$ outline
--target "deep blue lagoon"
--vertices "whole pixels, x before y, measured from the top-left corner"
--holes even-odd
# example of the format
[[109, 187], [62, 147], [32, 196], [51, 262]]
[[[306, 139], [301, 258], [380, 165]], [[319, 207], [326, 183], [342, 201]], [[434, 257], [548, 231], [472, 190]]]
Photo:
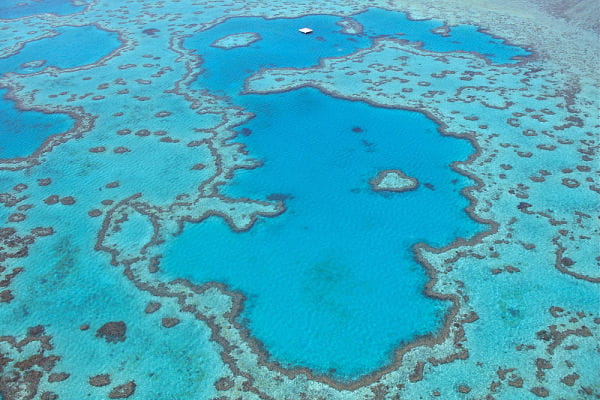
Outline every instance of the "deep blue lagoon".
[[[232, 102], [257, 115], [238, 129], [236, 140], [245, 144], [250, 153], [265, 164], [256, 170], [237, 172], [232, 182], [221, 189], [227, 196], [285, 200], [285, 214], [260, 221], [246, 233], [234, 233], [222, 219], [212, 218], [200, 224], [187, 224], [182, 234], [169, 246], [162, 263], [167, 272], [199, 282], [221, 281], [249, 297], [242, 317], [253, 335], [263, 343], [273, 359], [287, 366], [305, 366], [340, 379], [354, 379], [390, 362], [394, 349], [420, 335], [437, 332], [449, 304], [426, 296], [423, 291], [428, 277], [411, 250], [420, 241], [439, 248], [461, 237], [467, 239], [486, 228], [470, 219], [465, 210], [468, 203], [459, 190], [474, 183], [450, 169], [452, 161], [465, 160], [474, 150], [468, 141], [441, 136], [436, 123], [418, 112], [377, 108], [364, 103], [338, 99], [310, 88], [265, 95], [242, 94], [243, 81], [260, 67], [306, 67], [317, 64], [320, 58], [345, 55], [369, 46], [380, 31], [357, 35], [342, 34], [338, 16], [311, 16], [298, 19], [265, 20], [261, 18], [233, 19], [187, 40], [186, 45], [201, 55], [203, 72], [194, 84], [231, 97]], [[418, 190], [402, 193], [374, 192], [368, 183], [380, 170], [399, 169], [422, 182]], [[224, 50], [209, 45], [221, 37], [240, 32], [257, 32], [262, 39], [247, 46]], [[457, 46], [444, 37], [430, 31], [440, 23], [428, 22], [418, 38], [437, 50], [447, 41], [446, 52]], [[498, 49], [502, 62], [515, 48], [489, 47], [489, 36], [474, 30], [485, 53]], [[359, 16], [368, 29], [385, 11], [372, 10]], [[297, 37], [297, 26], [312, 26], [319, 35]], [[404, 14], [395, 13], [390, 20], [418, 26], [419, 22], [409, 21]]]
[[[329, 15], [322, 15], [283, 19], [266, 19], [258, 17], [231, 18], [207, 31], [201, 32], [187, 39], [184, 44], [201, 56], [203, 73], [199, 76], [195, 84], [196, 88], [207, 88], [215, 92], [234, 96], [242, 90], [242, 81], [259, 69], [274, 67], [305, 68], [317, 65], [322, 58], [346, 56], [358, 50], [370, 47], [375, 39], [381, 37], [392, 37], [419, 44], [426, 50], [437, 52], [465, 51], [475, 53], [495, 64], [513, 63], [517, 61], [514, 57], [525, 57], [531, 53], [521, 48], [511, 45], [480, 31], [475, 26], [463, 25], [451, 27], [449, 36], [434, 33], [434, 29], [443, 25], [442, 21], [413, 21], [404, 13], [394, 12], [376, 8], [372, 8], [350, 18], [362, 25], [363, 33], [351, 34], [344, 33], [340, 24], [345, 18]], [[249, 46], [233, 48], [226, 50], [210, 46], [218, 39], [229, 35], [244, 32], [254, 32], [260, 34], [261, 39]], [[309, 25], [316, 33], [298, 37], [297, 28]]]
[[[262, 219], [246, 233], [235, 233], [220, 219], [212, 218], [200, 224], [186, 224], [184, 231], [169, 248], [162, 263], [165, 270], [196, 282], [220, 281], [249, 296], [244, 314], [252, 333], [265, 344], [273, 359], [288, 365], [308, 366], [323, 374], [334, 368], [334, 375], [341, 379], [355, 378], [375, 369], [389, 361], [393, 350], [401, 343], [437, 330], [448, 304], [428, 298], [422, 293], [428, 277], [412, 255], [411, 246], [421, 241], [437, 246], [448, 244], [458, 237], [468, 237], [485, 228], [471, 220], [463, 209], [469, 204], [458, 190], [472, 182], [448, 168], [451, 161], [465, 159], [473, 150], [467, 141], [440, 136], [435, 123], [421, 114], [408, 111], [381, 109], [362, 103], [337, 99], [308, 88], [283, 94], [245, 96], [244, 106], [255, 112], [258, 116], [242, 127], [253, 131], [248, 137], [237, 136], [264, 165], [256, 170], [239, 172], [225, 191], [228, 195], [264, 199], [274, 194], [276, 198], [285, 198], [286, 213], [271, 219]], [[372, 191], [368, 182], [379, 170], [398, 168], [435, 188], [422, 187], [412, 192], [383, 194]], [[363, 132], [353, 132], [359, 126]]]
[[28, 156], [36, 150], [49, 136], [67, 131], [73, 126], [74, 122], [72, 118], [66, 114], [47, 114], [37, 111], [24, 111], [17, 109], [14, 101], [5, 98], [7, 90], [0, 90], [0, 159], [14, 158], [17, 157], [21, 158]]
[[[57, 35], [26, 43], [18, 53], [6, 58], [0, 58], [0, 76], [7, 73], [28, 74], [40, 72], [47, 67], [54, 67], [62, 69], [74, 68], [91, 64], [106, 56], [121, 45], [117, 33], [100, 29], [93, 25], [62, 27], [56, 29]], [[0, 158], [26, 157], [34, 153], [45, 140], [51, 135], [65, 132], [73, 127], [75, 121], [66, 114], [62, 113], [44, 113], [37, 111], [24, 111], [17, 108], [16, 102], [5, 97], [9, 90], [0, 90]], [[65, 88], [66, 98], [68, 98], [68, 88]]]
[[469, 25], [461, 25], [449, 27], [446, 34], [436, 34], [435, 30], [442, 26], [441, 21], [427, 20], [410, 20], [405, 13], [372, 8], [367, 11], [352, 17], [364, 27], [364, 34], [373, 37], [387, 36], [414, 42], [421, 42], [425, 50], [442, 53], [459, 51], [476, 53], [484, 57], [494, 64], [509, 64], [518, 62], [520, 58], [527, 57], [530, 52], [517, 46], [513, 46], [502, 40], [489, 35], [482, 31], [478, 27]]
[[[94, 25], [86, 25], [82, 26], [68, 26], [55, 29], [57, 35], [26, 43], [18, 53], [8, 58], [0, 58], [0, 75], [7, 72], [24, 73], [31, 73], [38, 72], [48, 66], [64, 69], [92, 64], [119, 47], [121, 43], [116, 32], [111, 32], [100, 29]], [[44, 61], [39, 65], [35, 65], [35, 61]]]

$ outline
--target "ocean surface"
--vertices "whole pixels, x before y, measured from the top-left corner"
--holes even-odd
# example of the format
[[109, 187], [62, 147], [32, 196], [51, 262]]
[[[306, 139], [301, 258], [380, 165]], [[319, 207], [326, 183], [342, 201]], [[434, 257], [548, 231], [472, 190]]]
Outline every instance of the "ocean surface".
[[[593, 86], [537, 61], [533, 48], [491, 34], [495, 27], [447, 23], [455, 19], [383, 8], [381, 3], [298, 2], [296, 10], [278, 3], [192, 2], [24, 0], [0, 3], [0, 347], [0, 400], [110, 398], [155, 399], [314, 399], [339, 400], [417, 398], [469, 399], [592, 398], [600, 389], [594, 341], [600, 326], [595, 215], [599, 186], [593, 177], [597, 124], [593, 116]], [[412, 179], [415, 187], [382, 190], [377, 180], [388, 170]], [[314, 29], [313, 34], [299, 34], [302, 27]]]
[[[93, 25], [72, 27], [63, 27], [56, 30], [54, 36], [27, 43], [18, 53], [10, 57], [0, 58], [0, 72], [4, 74], [9, 73], [28, 74], [38, 72], [47, 67], [66, 69], [84, 66], [95, 62], [120, 46], [116, 33], [101, 30]], [[19, 111], [12, 100], [6, 98], [7, 90], [0, 90], [0, 158], [26, 157], [36, 151], [48, 136], [68, 131], [74, 125], [74, 121], [67, 115], [59, 113], [44, 113], [37, 111]], [[57, 11], [68, 2], [50, 2], [44, 10]], [[31, 7], [40, 7], [44, 3], [31, 2]], [[30, 13], [40, 12], [35, 8], [31, 8]], [[26, 11], [25, 6], [20, 6], [20, 11]], [[8, 15], [14, 15], [7, 10]]]
[[[92, 64], [118, 47], [119, 43], [116, 33], [99, 29], [93, 25], [85, 25], [83, 26], [68, 26], [55, 29], [55, 35], [26, 43], [18, 53], [10, 57], [0, 59], [0, 69], [3, 73], [10, 72], [24, 74], [38, 72], [45, 67], [54, 67], [62, 69], [68, 69]], [[27, 62], [44, 61], [42, 65], [27, 66]]]
[[67, 15], [82, 11], [83, 11], [85, 2], [80, 2], [80, 5], [75, 5], [73, 1], [57, 0], [23, 0], [21, 1], [9, 1], [3, 2], [0, 6], [0, 18], [7, 19], [12, 19], [45, 13], [51, 13], [59, 15]]
[[26, 157], [36, 150], [44, 141], [49, 135], [62, 133], [68, 130], [72, 127], [73, 123], [72, 119], [67, 115], [63, 114], [47, 114], [37, 111], [31, 111], [27, 112], [17, 109], [14, 102], [5, 98], [6, 90], [0, 90], [0, 95], [2, 98], [0, 101], [0, 158], [6, 158]]
[[[234, 233], [221, 218], [213, 217], [200, 224], [186, 224], [183, 233], [168, 246], [160, 265], [168, 273], [198, 282], [220, 281], [249, 297], [242, 317], [254, 337], [262, 342], [274, 360], [288, 366], [302, 366], [346, 380], [364, 375], [391, 361], [394, 348], [439, 329], [449, 304], [426, 296], [423, 291], [429, 277], [416, 260], [411, 247], [420, 242], [441, 248], [460, 238], [469, 238], [487, 228], [473, 221], [464, 210], [469, 204], [459, 190], [475, 183], [450, 169], [452, 161], [466, 161], [474, 150], [467, 140], [441, 136], [436, 123], [424, 115], [413, 111], [387, 109], [333, 97], [314, 89], [305, 88], [285, 93], [261, 95], [243, 94], [244, 80], [263, 67], [307, 68], [325, 57], [340, 57], [369, 46], [376, 37], [389, 34], [416, 42], [433, 51], [476, 51], [499, 63], [512, 62], [512, 56], [526, 54], [521, 50], [465, 26], [458, 40], [472, 37], [466, 46], [452, 37], [442, 37], [431, 32], [437, 22], [413, 22], [404, 14], [372, 9], [353, 18], [364, 26], [364, 35], [342, 34], [338, 16], [312, 16], [295, 19], [234, 18], [186, 40], [186, 45], [202, 55], [202, 73], [192, 85], [226, 95], [233, 103], [256, 115], [251, 121], [236, 128], [237, 136], [231, 141], [242, 142], [251, 155], [265, 164], [257, 169], [237, 172], [234, 178], [222, 191], [229, 196], [266, 200], [281, 199], [287, 208], [283, 216], [261, 220], [248, 232]], [[368, 184], [379, 171], [397, 168], [422, 183], [418, 190], [404, 193], [374, 192]], [[262, 39], [248, 46], [224, 49], [209, 46], [218, 38], [242, 32], [257, 32]], [[311, 26], [318, 35], [297, 36], [296, 26]], [[406, 39], [401, 32], [411, 32]]]
[[[259, 221], [249, 232], [235, 233], [221, 219], [214, 217], [200, 224], [188, 225], [165, 254], [162, 265], [165, 270], [196, 282], [220, 281], [250, 297], [245, 315], [253, 334], [263, 342], [275, 359], [294, 365], [308, 366], [320, 372], [334, 369], [339, 377], [354, 378], [390, 361], [393, 348], [415, 337], [436, 330], [448, 304], [429, 299], [421, 293], [428, 278], [414, 258], [411, 248], [418, 241], [441, 247], [460, 237], [469, 237], [483, 229], [469, 219], [464, 210], [468, 203], [458, 191], [471, 182], [450, 170], [449, 165], [454, 160], [466, 159], [473, 150], [467, 141], [439, 136], [435, 123], [416, 112], [376, 108], [366, 104], [332, 98], [313, 89], [303, 89], [283, 94], [249, 96], [242, 104], [258, 116], [240, 128], [252, 131], [248, 137], [237, 137], [264, 165], [254, 170], [238, 172], [225, 193], [234, 197], [243, 196], [261, 199], [282, 198], [287, 208], [282, 216]], [[431, 183], [433, 190], [423, 186], [413, 192], [381, 194], [373, 191], [368, 183], [380, 170], [399, 169], [423, 183]], [[353, 132], [352, 127], [361, 127], [362, 133]]]

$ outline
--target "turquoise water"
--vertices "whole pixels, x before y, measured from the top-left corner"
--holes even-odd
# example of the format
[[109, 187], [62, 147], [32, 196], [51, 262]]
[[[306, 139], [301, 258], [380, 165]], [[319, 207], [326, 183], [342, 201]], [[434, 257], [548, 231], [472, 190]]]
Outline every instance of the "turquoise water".
[[[347, 2], [272, 2], [124, 1], [97, 1], [86, 13], [64, 18], [44, 17], [0, 22], [3, 47], [57, 28], [61, 36], [27, 44], [20, 55], [1, 60], [0, 119], [0, 158], [31, 154], [47, 136], [72, 127], [69, 116], [14, 109], [14, 102], [3, 99], [7, 89], [19, 90], [36, 111], [76, 106], [97, 118], [89, 131], [58, 144], [35, 163], [0, 163], [2, 225], [0, 232], [0, 353], [6, 357], [0, 372], [0, 399], [26, 398], [101, 399], [127, 381], [137, 385], [129, 399], [233, 399], [250, 397], [282, 400], [429, 399], [576, 399], [597, 395], [599, 387], [597, 339], [600, 334], [597, 288], [597, 190], [592, 137], [598, 129], [593, 100], [599, 96], [588, 72], [565, 69], [542, 53], [523, 64], [514, 63], [517, 54], [527, 54], [469, 26], [452, 27], [450, 38], [434, 33], [443, 23], [461, 16], [438, 14], [439, 21], [410, 22], [403, 13], [373, 9], [355, 17], [366, 25], [364, 34], [341, 34], [337, 15], [271, 20], [244, 15], [285, 16], [307, 12], [349, 15], [361, 6]], [[444, 343], [412, 342], [416, 336], [438, 332], [450, 304], [423, 295], [428, 276], [411, 251], [419, 241], [438, 247], [489, 228], [468, 218], [460, 190], [473, 183], [448, 167], [453, 160], [465, 160], [474, 150], [468, 141], [441, 135], [437, 124], [419, 112], [381, 108], [330, 96], [324, 90], [381, 104], [412, 104], [441, 116], [453, 132], [475, 132], [482, 155], [467, 167], [484, 185], [473, 193], [478, 217], [496, 220], [498, 231], [470, 244], [423, 255], [438, 272], [435, 293], [457, 298], [457, 312], [446, 324]], [[544, 33], [559, 46], [569, 45], [553, 37], [547, 17], [535, 21], [504, 14], [500, 5], [493, 10], [475, 9], [473, 19], [526, 44], [529, 32], [515, 32], [515, 26]], [[380, 34], [411, 39], [408, 44], [383, 39], [375, 52], [361, 52], [326, 68], [267, 72], [251, 82], [254, 89], [273, 88], [273, 94], [243, 94], [243, 82], [261, 67], [313, 67], [324, 57], [341, 56], [370, 47]], [[367, 182], [384, 169], [400, 169], [421, 182], [416, 190], [403, 193], [374, 192]], [[272, 359], [288, 367], [302, 365], [339, 380], [336, 385], [261, 364], [251, 339], [261, 340]], [[217, 280], [247, 296], [238, 322], [251, 332], [250, 340], [226, 318], [236, 311], [231, 293], [214, 284], [205, 292], [175, 279], [188, 278], [194, 286]], [[95, 22], [128, 38], [127, 50], [90, 68], [42, 72], [48, 66], [75, 67], [101, 57], [119, 44], [116, 36], [91, 27]], [[219, 37], [252, 30], [263, 37], [249, 47], [227, 50], [209, 47]], [[220, 216], [197, 223], [183, 223], [217, 209], [242, 225], [243, 216], [260, 215], [248, 232], [234, 232]], [[411, 348], [399, 366], [382, 375], [342, 385], [387, 364], [395, 348], [410, 342]], [[122, 321], [128, 326], [124, 342], [112, 343], [95, 335], [109, 321]], [[37, 340], [15, 349], [31, 327], [42, 325], [51, 341], [42, 347]], [[228, 181], [214, 189], [237, 200], [205, 198], [197, 189], [216, 182]], [[252, 156], [264, 165], [226, 177], [227, 169], [246, 164]], [[447, 56], [432, 51], [479, 51], [487, 58]], [[234, 138], [220, 116], [242, 121]], [[110, 385], [91, 386], [90, 377], [108, 373]], [[564, 56], [585, 67], [575, 48], [564, 47]], [[184, 52], [193, 47], [205, 62], [198, 66]], [[24, 383], [36, 369], [41, 371], [38, 387]], [[22, 61], [48, 59], [36, 68], [20, 68]], [[277, 94], [276, 90], [309, 82], [313, 86]], [[285, 203], [285, 213], [270, 218], [277, 200]], [[14, 395], [2, 381], [2, 375], [20, 385]], [[217, 146], [217, 141], [242, 142], [247, 153], [234, 146]], [[297, 28], [307, 25], [317, 29], [313, 35], [299, 35]], [[57, 357], [55, 362], [33, 365], [42, 355]], [[200, 74], [189, 91], [190, 66]], [[149, 259], [160, 254], [160, 269], [155, 272]], [[228, 17], [228, 21], [203, 32], [197, 30]], [[182, 233], [170, 235], [180, 221]], [[246, 199], [269, 199], [268, 205]]]
[[[258, 170], [237, 172], [233, 182], [223, 188], [225, 195], [285, 201], [286, 213], [273, 219], [261, 219], [249, 232], [235, 233], [220, 219], [212, 218], [200, 224], [187, 224], [183, 233], [168, 248], [163, 261], [164, 270], [177, 276], [184, 276], [196, 282], [221, 281], [249, 296], [243, 318], [254, 336], [265, 344], [273, 359], [290, 366], [300, 365], [344, 379], [353, 379], [389, 362], [393, 350], [400, 344], [437, 329], [448, 304], [426, 297], [422, 292], [428, 278], [410, 250], [417, 242], [443, 247], [459, 237], [468, 238], [485, 228], [470, 219], [464, 210], [468, 203], [459, 190], [473, 183], [450, 169], [450, 162], [466, 159], [474, 150], [467, 141], [441, 136], [435, 123], [420, 113], [377, 108], [363, 103], [337, 99], [310, 88], [272, 95], [240, 95], [244, 79], [262, 66], [314, 66], [321, 57], [347, 54], [370, 45], [371, 38], [364, 35], [353, 37], [341, 33], [333, 16], [313, 16], [294, 20], [234, 19], [187, 40], [186, 45], [201, 53], [204, 72], [195, 84], [230, 96], [234, 102], [257, 115], [239, 128], [237, 140], [245, 144], [251, 155], [265, 162]], [[421, 181], [419, 190], [398, 194], [374, 193], [367, 182], [383, 169], [399, 169]], [[250, 31], [261, 33], [262, 40], [247, 47], [225, 50], [208, 47], [213, 41], [228, 34]], [[297, 36], [297, 26], [311, 26], [318, 35]], [[428, 34], [435, 41], [446, 40], [439, 35]], [[362, 15], [378, 16], [374, 10]]]
[[[243, 80], [261, 68], [278, 67], [306, 68], [318, 64], [319, 60], [326, 57], [340, 57], [371, 46], [374, 38], [386, 35], [393, 36], [414, 42], [422, 42], [425, 49], [438, 52], [445, 52], [458, 50], [476, 52], [495, 63], [501, 64], [516, 62], [512, 58], [516, 56], [527, 56], [528, 52], [519, 47], [509, 45], [500, 40], [477, 30], [477, 27], [463, 25], [451, 28], [451, 36], [446, 37], [432, 33], [431, 29], [441, 26], [441, 21], [412, 21], [403, 13], [373, 8], [352, 18], [363, 25], [365, 33], [357, 35], [343, 34], [341, 26], [335, 25], [343, 18], [327, 15], [309, 16], [298, 18], [267, 20], [263, 18], [232, 18], [207, 31], [195, 35], [185, 41], [186, 48], [194, 49], [202, 57], [204, 73], [200, 75], [195, 83], [196, 89], [207, 88], [212, 91], [233, 96], [242, 90]], [[255, 32], [261, 34], [261, 39], [250, 46], [225, 50], [209, 46], [216, 40], [227, 35], [243, 32]], [[305, 26], [310, 27], [314, 30], [314, 34], [298, 36], [297, 28]]]
[[[102, 30], [93, 25], [74, 27], [66, 26], [55, 29], [60, 35], [27, 43], [18, 53], [7, 58], [0, 58], [0, 73], [12, 72], [21, 73], [30, 73], [39, 71], [48, 66], [52, 66], [63, 69], [72, 68], [93, 63], [118, 48], [121, 44], [116, 33]], [[22, 68], [21, 64], [36, 60], [46, 60], [45, 65], [35, 68]]]
[[[437, 329], [446, 305], [423, 296], [422, 291], [427, 279], [421, 266], [414, 261], [410, 246], [420, 241], [439, 246], [451, 242], [454, 238], [470, 236], [483, 228], [469, 219], [463, 209], [468, 204], [458, 191], [469, 182], [449, 169], [448, 164], [454, 160], [465, 159], [473, 150], [468, 142], [439, 135], [433, 122], [420, 114], [407, 111], [380, 109], [362, 103], [336, 99], [309, 88], [283, 94], [245, 97], [244, 106], [257, 113], [257, 117], [243, 127], [252, 131], [250, 136], [241, 138], [250, 152], [266, 164], [257, 170], [237, 173], [233, 183], [226, 191], [230, 195], [264, 199], [273, 194], [284, 199], [288, 211], [276, 218], [260, 220], [248, 233], [233, 233], [222, 220], [214, 218], [197, 225], [188, 224], [181, 236], [175, 239], [164, 258], [164, 269], [178, 276], [185, 276], [196, 282], [221, 281], [249, 296], [245, 313], [252, 333], [264, 343], [275, 360], [294, 365], [308, 366], [322, 373], [334, 368], [337, 378], [355, 378], [388, 362], [393, 349], [403, 342]], [[397, 167], [424, 183], [433, 183], [435, 191], [424, 187], [412, 192], [384, 195], [372, 191], [367, 183], [379, 170]], [[361, 126], [362, 134], [351, 130]]]
[[[102, 30], [92, 25], [77, 27], [65, 27], [57, 28], [58, 36], [27, 43], [19, 53], [6, 58], [0, 58], [0, 75], [8, 72], [23, 73], [30, 73], [37, 72], [48, 66], [53, 66], [63, 69], [81, 66], [93, 63], [119, 47], [120, 42], [116, 33]], [[15, 103], [4, 98], [7, 90], [0, 90], [0, 154], [0, 158], [24, 157], [34, 152], [43, 141], [50, 135], [66, 131], [72, 127], [73, 121], [67, 114], [45, 114], [41, 112], [32, 111], [20, 112], [15, 107]], [[45, 60], [44, 65], [34, 68], [23, 68], [21, 64], [36, 60]]]
[[[261, 68], [272, 67], [285, 67], [304, 68], [319, 64], [320, 58], [345, 55], [371, 45], [371, 40], [365, 36], [349, 36], [341, 33], [341, 27], [335, 24], [342, 19], [334, 16], [325, 16], [321, 15], [290, 19], [236, 18], [230, 19], [205, 32], [195, 35], [185, 41], [185, 47], [196, 50], [203, 58], [202, 67], [205, 71], [193, 85], [197, 88], [207, 88], [214, 92], [223, 93], [233, 96], [242, 90], [243, 80]], [[258, 32], [262, 38], [248, 47], [241, 47], [228, 50], [210, 47], [215, 40], [233, 33]], [[297, 29], [304, 26], [311, 26], [316, 34], [300, 36]]]
[[84, 6], [76, 6], [69, 0], [3, 0], [0, 6], [0, 18], [7, 19], [12, 19], [43, 13], [53, 13], [59, 15], [66, 15], [78, 12], [83, 10]]
[[428, 20], [409, 20], [405, 13], [372, 8], [367, 11], [352, 17], [365, 27], [364, 33], [370, 36], [390, 36], [414, 42], [423, 42], [423, 48], [430, 51], [439, 52], [464, 51], [477, 53], [485, 57], [495, 64], [506, 64], [518, 62], [512, 57], [526, 57], [532, 53], [519, 47], [510, 45], [499, 39], [479, 31], [476, 26], [462, 25], [451, 27], [449, 36], [444, 36], [433, 34], [430, 30], [441, 26], [440, 21]]
[[47, 114], [36, 111], [21, 111], [16, 108], [14, 102], [4, 98], [7, 90], [0, 90], [0, 159], [28, 156], [38, 148], [48, 136], [69, 130], [73, 125], [74, 121], [66, 114]]

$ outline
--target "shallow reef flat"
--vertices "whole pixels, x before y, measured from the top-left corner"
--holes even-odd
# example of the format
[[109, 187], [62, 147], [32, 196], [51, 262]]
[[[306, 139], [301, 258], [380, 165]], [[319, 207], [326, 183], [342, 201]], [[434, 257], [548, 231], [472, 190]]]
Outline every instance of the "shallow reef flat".
[[212, 43], [211, 46], [228, 50], [231, 49], [241, 47], [246, 47], [261, 39], [259, 35], [253, 32], [249, 32], [247, 33], [242, 33], [232, 34], [219, 39]]
[[[600, 399], [600, 262], [598, 141], [600, 134], [599, 41], [593, 4], [583, 1], [570, 8], [552, 1], [343, 1], [270, 1], [14, 0], [0, 7], [0, 399], [299, 399]], [[304, 25], [315, 30], [310, 35], [297, 32]]]
[[383, 170], [385, 171], [380, 171], [376, 177], [369, 182], [373, 190], [378, 191], [405, 192], [403, 191], [413, 190], [417, 188], [419, 184], [418, 180], [415, 178], [407, 176], [401, 170]]

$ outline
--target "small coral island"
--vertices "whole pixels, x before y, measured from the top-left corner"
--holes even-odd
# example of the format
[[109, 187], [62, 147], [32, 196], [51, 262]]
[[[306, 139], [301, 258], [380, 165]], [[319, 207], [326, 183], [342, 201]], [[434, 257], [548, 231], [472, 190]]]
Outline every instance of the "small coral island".
[[342, 28], [342, 33], [350, 35], [357, 35], [363, 33], [363, 27], [360, 23], [355, 20], [351, 18], [346, 18], [336, 23], [336, 24]]
[[228, 50], [240, 47], [246, 47], [261, 39], [260, 35], [258, 33], [250, 32], [246, 32], [244, 33], [240, 33], [228, 35], [219, 39], [212, 43], [211, 46], [223, 49]]
[[370, 180], [369, 183], [373, 191], [403, 192], [413, 190], [417, 188], [419, 184], [418, 179], [408, 176], [399, 170], [383, 170], [378, 173], [377, 176]]

